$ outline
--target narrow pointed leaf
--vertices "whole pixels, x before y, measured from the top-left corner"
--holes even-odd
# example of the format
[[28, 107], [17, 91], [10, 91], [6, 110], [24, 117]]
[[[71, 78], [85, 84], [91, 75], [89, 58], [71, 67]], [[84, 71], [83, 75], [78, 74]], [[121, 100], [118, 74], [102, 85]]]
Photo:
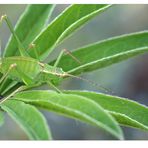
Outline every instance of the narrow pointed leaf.
[[[31, 4], [33, 5], [28, 5], [24, 12], [23, 13], [20, 17], [15, 27], [15, 31], [18, 37], [26, 49], [29, 45], [32, 41], [40, 32], [45, 26], [47, 22], [48, 21], [54, 7], [54, 5], [48, 4], [45, 5], [41, 4]], [[6, 57], [15, 55], [18, 50], [18, 47], [16, 41], [12, 35], [9, 40], [5, 50], [4, 52], [4, 56], [6, 56]]]
[[[130, 58], [134, 56], [142, 54], [148, 51], [148, 31], [143, 31], [145, 32], [138, 32], [136, 33], [119, 36], [105, 40], [99, 42], [85, 47], [80, 48], [72, 52], [72, 53], [81, 63], [81, 65], [75, 62], [68, 56], [63, 56], [59, 64], [59, 67], [62, 67], [65, 71], [69, 71], [69, 73], [75, 74], [79, 74], [83, 72], [87, 72], [91, 71], [108, 66], [112, 64], [117, 63]], [[52, 63], [49, 64], [53, 64], [53, 61]]]
[[[48, 57], [49, 54], [53, 49], [56, 46], [60, 43], [67, 37], [72, 34], [72, 33], [83, 25], [95, 16], [108, 8], [111, 5], [101, 4], [84, 4], [74, 4], [76, 5], [72, 5], [69, 7], [54, 20], [50, 23], [48, 27], [34, 40], [34, 44], [36, 45], [36, 48], [40, 54], [41, 61]], [[31, 55], [34, 56], [33, 51], [30, 50]]]
[[49, 127], [48, 129], [47, 123], [45, 119], [42, 115], [34, 106], [30, 105], [18, 100], [16, 100], [10, 99], [12, 100], [8, 100], [1, 104], [2, 109], [6, 111], [22, 128], [26, 133], [29, 137], [30, 139], [37, 140], [46, 140], [51, 139], [51, 136], [49, 132]]
[[92, 92], [82, 91], [65, 91], [65, 93], [76, 94], [76, 95], [80, 95], [94, 101], [100, 105], [106, 110], [113, 115], [120, 124], [127, 126], [133, 127], [144, 130], [148, 131], [148, 107], [145, 106], [133, 101], [123, 98], [122, 98], [115, 96], [111, 96], [109, 95]]
[[66, 116], [72, 117], [85, 122], [102, 128], [109, 132], [115, 136], [120, 139], [123, 139], [122, 131], [121, 130], [117, 123], [112, 117], [112, 116], [107, 113], [102, 107], [93, 101], [81, 96], [75, 95], [60, 94], [53, 91], [27, 91], [18, 94], [15, 96], [14, 97], [15, 99], [23, 101], [45, 109], [62, 114]]

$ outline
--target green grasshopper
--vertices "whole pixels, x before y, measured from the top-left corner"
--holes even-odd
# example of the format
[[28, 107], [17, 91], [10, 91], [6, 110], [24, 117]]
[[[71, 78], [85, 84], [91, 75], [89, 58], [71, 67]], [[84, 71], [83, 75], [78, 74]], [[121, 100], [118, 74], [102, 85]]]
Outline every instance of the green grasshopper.
[[35, 51], [35, 46], [32, 44], [31, 46], [33, 47], [37, 59], [30, 57], [26, 50], [24, 48], [16, 34], [14, 30], [10, 21], [6, 15], [3, 15], [1, 18], [1, 23], [3, 19], [4, 20], [5, 20], [11, 32], [15, 38], [18, 44], [18, 48], [21, 56], [17, 56], [1, 58], [0, 61], [0, 71], [3, 75], [0, 80], [0, 85], [7, 77], [18, 82], [24, 82], [26, 87], [24, 88], [28, 88], [38, 86], [44, 83], [47, 83], [59, 92], [62, 92], [54, 85], [58, 85], [64, 77], [66, 77], [71, 76], [71, 75], [63, 71], [62, 68], [57, 67], [58, 63], [59, 63], [61, 58], [65, 51], [66, 52], [75, 60], [80, 63], [74, 56], [69, 53], [66, 49], [62, 50], [53, 66], [51, 66], [45, 63], [39, 62], [38, 58], [39, 56], [36, 50]]
[[62, 68], [57, 67], [59, 63], [61, 58], [66, 51], [75, 61], [77, 61], [80, 65], [80, 61], [70, 53], [66, 49], [62, 50], [53, 66], [51, 66], [45, 63], [39, 61], [39, 55], [36, 49], [35, 50], [35, 45], [31, 45], [34, 50], [35, 56], [36, 54], [36, 59], [35, 59], [31, 57], [30, 56], [24, 48], [16, 34], [14, 30], [10, 21], [6, 15], [3, 15], [1, 18], [1, 23], [3, 19], [4, 20], [5, 20], [18, 45], [19, 52], [21, 56], [5, 57], [1, 58], [0, 61], [0, 71], [3, 75], [0, 80], [0, 84], [1, 84], [5, 81], [7, 77], [18, 82], [24, 82], [25, 86], [22, 86], [16, 90], [2, 101], [1, 102], [1, 103], [5, 100], [9, 98], [17, 92], [21, 90], [22, 90], [34, 87], [39, 86], [42, 84], [47, 83], [57, 91], [61, 93], [61, 91], [55, 86], [58, 85], [61, 81], [62, 79], [69, 76], [81, 79], [91, 83], [91, 82], [87, 80], [80, 77], [74, 76], [68, 73], [63, 71]]

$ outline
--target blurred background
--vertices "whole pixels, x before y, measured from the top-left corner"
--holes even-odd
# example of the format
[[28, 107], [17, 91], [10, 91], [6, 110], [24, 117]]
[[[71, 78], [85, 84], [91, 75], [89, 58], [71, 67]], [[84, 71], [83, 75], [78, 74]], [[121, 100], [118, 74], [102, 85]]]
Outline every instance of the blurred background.
[[[147, 17], [148, 13], [148, 5], [133, 5], [115, 5], [92, 20], [86, 25], [72, 36], [66, 40], [57, 48], [56, 52], [52, 53], [52, 57], [57, 56], [60, 50], [64, 48], [71, 50], [87, 44], [99, 41], [113, 36], [140, 31], [147, 30], [148, 28], [148, 21]], [[83, 75], [87, 79], [94, 81], [106, 87], [111, 89], [117, 95], [122, 97], [126, 97], [137, 101], [142, 104], [148, 105], [148, 54], [144, 54], [144, 55], [136, 57], [114, 65]], [[99, 140], [115, 140], [114, 137], [100, 129], [78, 121], [61, 116], [54, 113], [50, 113], [46, 111], [42, 111], [46, 117], [50, 126], [52, 133], [54, 139], [59, 140]], [[5, 123], [0, 129], [0, 140], [6, 140], [27, 139], [26, 135], [16, 123], [6, 115], [5, 118]], [[25, 10], [26, 5], [14, 5], [0, 5], [0, 15], [7, 14], [11, 20], [14, 26], [21, 13]], [[87, 90], [100, 91], [85, 82], [79, 80], [73, 79], [68, 79], [59, 87], [62, 89], [76, 89]], [[148, 140], [148, 133], [135, 129], [124, 127], [122, 127], [125, 135], [125, 140]], [[8, 27], [4, 24], [0, 29], [0, 34], [2, 42], [2, 49], [4, 49], [10, 35]], [[57, 5], [55, 9], [49, 22], [52, 20], [69, 5]]]

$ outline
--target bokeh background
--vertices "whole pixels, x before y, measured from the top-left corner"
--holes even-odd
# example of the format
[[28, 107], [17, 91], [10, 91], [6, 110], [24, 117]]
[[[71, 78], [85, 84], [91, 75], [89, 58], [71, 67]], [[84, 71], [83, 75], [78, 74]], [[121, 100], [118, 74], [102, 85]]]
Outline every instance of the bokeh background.
[[[72, 36], [62, 43], [50, 57], [51, 58], [57, 56], [60, 50], [64, 48], [71, 50], [81, 46], [114, 36], [129, 33], [146, 30], [148, 29], [148, 21], [147, 17], [148, 13], [148, 5], [132, 5], [115, 5], [92, 20], [86, 25]], [[97, 82], [101, 84], [107, 88], [109, 88], [119, 96], [126, 97], [137, 101], [143, 104], [148, 105], [148, 54], [144, 54], [144, 55], [136, 57], [114, 65], [83, 75], [87, 79]], [[53, 138], [57, 140], [83, 140], [81, 139], [90, 140], [115, 140], [114, 137], [100, 129], [78, 121], [61, 116], [54, 113], [50, 113], [46, 111], [42, 111], [46, 117], [52, 131]], [[26, 135], [16, 123], [6, 115], [5, 118], [5, 123], [3, 127], [0, 127], [0, 140], [15, 140], [17, 139], [24, 140], [28, 139]], [[11, 20], [14, 26], [21, 13], [25, 10], [26, 5], [4, 5], [0, 4], [0, 15], [7, 14]], [[85, 82], [79, 80], [73, 79], [69, 79], [60, 86], [61, 89], [83, 89], [88, 90], [99, 91], [98, 89], [93, 87], [89, 84]], [[125, 135], [125, 140], [148, 140], [148, 133], [135, 129], [124, 127], [122, 127]], [[2, 42], [2, 49], [4, 49], [10, 35], [8, 27], [4, 24], [0, 29], [0, 34]], [[49, 22], [52, 20], [69, 5], [57, 5], [55, 9]]]

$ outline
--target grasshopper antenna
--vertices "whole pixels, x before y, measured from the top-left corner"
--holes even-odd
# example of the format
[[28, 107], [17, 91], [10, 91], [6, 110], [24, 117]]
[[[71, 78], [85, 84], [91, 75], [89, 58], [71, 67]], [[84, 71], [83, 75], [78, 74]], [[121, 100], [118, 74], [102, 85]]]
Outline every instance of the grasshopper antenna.
[[66, 76], [68, 76], [79, 79], [88, 83], [92, 85], [92, 86], [99, 87], [99, 89], [101, 89], [107, 93], [109, 93], [109, 91], [112, 95], [116, 95], [115, 94], [111, 89], [105, 87], [90, 80], [80, 77], [70, 74], [67, 73]]
[[11, 33], [12, 33], [14, 37], [17, 42], [20, 54], [22, 55], [20, 56], [27, 56], [28, 58], [29, 54], [25, 51], [25, 49], [22, 44], [20, 40], [16, 34], [14, 30], [10, 20], [9, 19], [6, 14], [4, 15], [2, 15], [0, 20], [0, 24], [2, 24], [2, 21], [5, 20], [8, 26], [8, 28], [9, 28]]

